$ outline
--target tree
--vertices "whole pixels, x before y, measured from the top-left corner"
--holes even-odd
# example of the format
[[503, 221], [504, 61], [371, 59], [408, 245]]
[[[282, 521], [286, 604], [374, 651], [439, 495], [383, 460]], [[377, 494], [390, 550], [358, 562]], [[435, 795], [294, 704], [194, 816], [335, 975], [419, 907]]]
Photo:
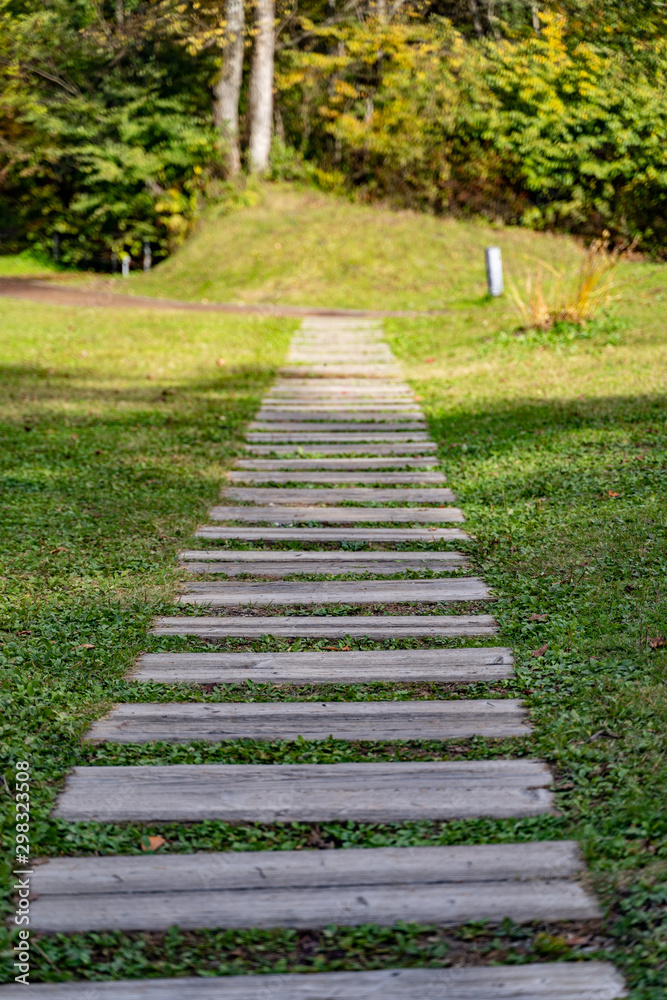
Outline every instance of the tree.
[[274, 0], [255, 0], [255, 38], [252, 59], [249, 92], [250, 135], [249, 144], [249, 167], [252, 173], [263, 173], [268, 167], [272, 133], [275, 36], [275, 15]]
[[220, 75], [213, 89], [213, 116], [216, 127], [221, 130], [228, 143], [228, 170], [231, 175], [237, 175], [241, 168], [241, 159], [239, 141], [239, 101], [243, 70], [245, 17], [243, 0], [226, 0], [226, 29], [225, 40], [222, 51], [222, 67]]

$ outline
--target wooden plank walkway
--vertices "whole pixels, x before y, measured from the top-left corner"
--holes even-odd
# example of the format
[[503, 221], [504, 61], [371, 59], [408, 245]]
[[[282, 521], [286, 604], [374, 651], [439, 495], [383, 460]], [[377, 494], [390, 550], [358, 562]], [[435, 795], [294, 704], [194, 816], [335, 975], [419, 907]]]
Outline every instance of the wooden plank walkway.
[[552, 793], [547, 789], [552, 780], [548, 767], [539, 761], [515, 760], [409, 762], [332, 764], [228, 765], [223, 764], [183, 765], [76, 766], [58, 797], [53, 815], [70, 821], [125, 822], [193, 822], [213, 819], [232, 823], [257, 822], [392, 822], [490, 817], [500, 818], [537, 816], [552, 811]]
[[364, 683], [376, 681], [467, 683], [504, 679], [512, 675], [513, 658], [510, 650], [500, 647], [403, 650], [337, 651], [316, 651], [260, 653], [254, 652], [232, 653], [146, 653], [141, 656], [132, 678], [145, 682], [205, 684], [240, 683], [250, 680], [256, 683], [287, 684]]
[[[197, 529], [196, 538], [263, 545], [261, 550], [186, 549], [181, 564], [191, 573], [277, 577], [276, 581], [207, 580], [184, 584], [178, 602], [219, 607], [221, 613], [158, 617], [151, 634], [223, 643], [227, 640], [359, 639], [390, 640], [493, 639], [498, 625], [489, 614], [336, 614], [257, 614], [257, 606], [366, 605], [488, 601], [485, 582], [474, 576], [431, 576], [467, 568], [465, 553], [438, 550], [431, 544], [469, 539], [458, 526], [464, 518], [433, 459], [436, 448], [417, 402], [376, 325], [356, 317], [306, 320], [247, 434], [244, 456], [229, 477], [225, 501], [210, 511], [211, 523]], [[455, 926], [470, 921], [558, 922], [599, 918], [599, 905], [582, 883], [583, 863], [575, 843], [557, 842], [420, 847], [54, 858], [34, 866], [30, 928], [45, 933], [220, 928], [312, 928], [403, 921]], [[552, 812], [551, 772], [540, 760], [494, 757], [487, 760], [456, 759], [322, 764], [157, 764], [75, 767], [58, 797], [53, 815], [71, 821], [158, 823], [216, 821], [231, 823], [343, 822], [384, 823], [533, 817]], [[415, 697], [396, 701], [389, 688], [385, 700], [206, 701], [132, 701], [118, 705], [90, 727], [86, 740], [129, 744], [288, 740], [401, 741], [465, 739], [477, 736], [520, 738], [531, 732], [526, 709], [514, 698]], [[622, 980], [608, 963], [584, 962], [509, 966], [112, 982], [94, 983], [94, 994], [114, 1000], [258, 1000], [367, 1000], [613, 1000], [626, 994]], [[458, 648], [269, 651], [144, 653], [129, 678], [137, 683], [208, 685], [259, 683], [290, 685], [384, 683], [470, 684], [511, 677], [513, 654], [504, 647], [475, 645]], [[90, 995], [91, 983], [32, 984], [32, 992], [43, 1000]], [[286, 581], [293, 572], [302, 576], [363, 574], [371, 579]], [[342, 549], [342, 544], [385, 545], [386, 551]], [[385, 579], [408, 570], [421, 574], [418, 579]], [[270, 548], [287, 541], [301, 543], [299, 551]], [[19, 996], [14, 986], [3, 986], [0, 999]], [[426, 543], [430, 549], [405, 551], [397, 546]], [[307, 549], [327, 543], [337, 550]]]

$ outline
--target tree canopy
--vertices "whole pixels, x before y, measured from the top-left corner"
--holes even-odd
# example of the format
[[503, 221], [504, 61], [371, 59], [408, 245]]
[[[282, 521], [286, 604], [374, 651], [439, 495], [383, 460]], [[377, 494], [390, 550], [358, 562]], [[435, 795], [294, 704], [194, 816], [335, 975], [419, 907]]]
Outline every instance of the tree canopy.
[[136, 256], [147, 241], [157, 257], [167, 255], [188, 233], [205, 198], [222, 197], [239, 171], [258, 171], [440, 212], [475, 212], [507, 221], [597, 235], [604, 231], [662, 254], [667, 242], [667, 105], [665, 97], [667, 7], [641, 0], [285, 0], [142, 0], [0, 0], [0, 239], [5, 250], [31, 245], [50, 252], [55, 240], [64, 262], [105, 268], [123, 251]]

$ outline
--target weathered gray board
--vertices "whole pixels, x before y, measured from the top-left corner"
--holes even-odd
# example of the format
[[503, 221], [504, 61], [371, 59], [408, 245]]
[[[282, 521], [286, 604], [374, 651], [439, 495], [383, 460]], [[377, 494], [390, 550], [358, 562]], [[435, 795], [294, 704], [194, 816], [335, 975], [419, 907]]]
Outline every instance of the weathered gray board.
[[274, 524], [283, 523], [291, 524], [303, 522], [342, 523], [415, 523], [430, 524], [465, 521], [461, 509], [449, 507], [413, 508], [344, 507], [303, 506], [297, 507], [267, 505], [263, 507], [237, 506], [215, 506], [208, 513], [212, 520], [249, 522], [266, 521]]
[[224, 499], [259, 504], [292, 504], [353, 502], [357, 503], [381, 503], [404, 502], [443, 504], [455, 502], [456, 496], [449, 488], [443, 487], [395, 487], [391, 488], [371, 487], [307, 487], [301, 488], [279, 487], [231, 487], [225, 486], [221, 495]]
[[110, 741], [129, 744], [151, 742], [186, 743], [196, 741], [214, 742], [243, 739], [264, 740], [321, 740], [330, 737], [340, 740], [392, 741], [397, 740], [444, 740], [474, 737], [521, 737], [533, 732], [520, 701], [513, 699], [461, 699], [449, 701], [293, 702], [209, 703], [123, 703], [115, 706], [108, 715], [92, 724], [84, 738], [91, 742]]
[[[241, 862], [230, 854], [192, 855], [188, 857], [54, 859], [37, 868], [30, 889], [38, 895], [30, 910], [33, 930], [71, 932], [109, 929], [132, 930], [166, 930], [175, 924], [185, 929], [212, 927], [288, 927], [305, 928], [366, 923], [392, 925], [398, 921], [452, 925], [487, 919], [496, 925], [508, 917], [516, 922], [598, 918], [600, 911], [593, 898], [572, 878], [582, 866], [576, 863], [576, 847], [535, 844], [522, 865], [522, 845], [505, 845], [483, 850], [479, 863], [474, 848], [425, 848], [429, 857], [416, 854], [419, 849], [349, 850], [309, 852], [237, 852]], [[571, 871], [570, 877], [553, 875], [559, 868]], [[329, 855], [323, 864], [314, 855]]]
[[279, 368], [279, 373], [287, 378], [293, 377], [297, 379], [307, 378], [310, 380], [320, 378], [347, 377], [356, 379], [360, 377], [388, 381], [392, 378], [400, 380], [400, 369], [388, 365], [376, 366], [364, 365], [354, 366], [333, 366], [329, 367], [325, 365], [295, 366]]
[[355, 574], [372, 574], [374, 578], [402, 573], [408, 570], [424, 573], [424, 571], [445, 572], [457, 568], [445, 565], [428, 567], [416, 560], [411, 563], [368, 563], [358, 558], [355, 562], [338, 566], [329, 561], [305, 564], [299, 561], [280, 563], [266, 562], [248, 563], [205, 561], [191, 561], [184, 563], [182, 567], [186, 572], [194, 574], [224, 574], [229, 577], [245, 575], [282, 579], [293, 574], [323, 574], [337, 576]]
[[245, 470], [302, 470], [306, 471], [317, 470], [338, 470], [348, 472], [367, 471], [376, 470], [419, 469], [438, 470], [432, 456], [416, 457], [400, 456], [373, 457], [369, 456], [356, 458], [352, 457], [342, 458], [283, 458], [261, 459], [243, 459], [236, 462], [235, 468]]
[[[610, 963], [586, 961], [497, 967], [481, 966], [435, 969], [389, 969], [380, 971], [258, 975], [114, 981], [49, 984], [30, 983], [30, 996], [38, 1000], [270, 1000], [528, 1000], [618, 1000], [627, 995], [622, 978]], [[5, 1000], [24, 1000], [26, 987], [12, 984], [0, 987], [0, 996]]]
[[248, 680], [258, 683], [283, 684], [358, 683], [377, 681], [471, 683], [508, 678], [513, 674], [513, 658], [510, 649], [487, 647], [454, 649], [343, 651], [314, 651], [267, 653], [148, 653], [141, 656], [133, 679], [144, 682], [205, 684], [214, 683], [242, 683]]
[[372, 415], [377, 410], [401, 414], [406, 412], [423, 415], [423, 412], [416, 402], [406, 398], [372, 395], [360, 395], [353, 398], [345, 398], [339, 395], [307, 394], [302, 392], [298, 394], [264, 397], [261, 411], [275, 411], [282, 414], [285, 410], [297, 410], [301, 413], [309, 413], [313, 411], [332, 410], [345, 413], [356, 411]]
[[[285, 471], [264, 469], [260, 470], [231, 471], [227, 475], [228, 480], [235, 483], [306, 483], [329, 484], [380, 484], [397, 486], [412, 484], [422, 485], [429, 484], [442, 484], [446, 482], [444, 475], [438, 471], [367, 472], [361, 471], [323, 471], [319, 472], [308, 469]], [[446, 498], [451, 501], [455, 499], [454, 494], [449, 491]]]
[[[185, 570], [191, 573], [224, 574], [231, 576], [247, 574], [280, 578], [296, 573], [339, 575], [369, 573], [377, 577], [410, 571], [450, 572], [466, 565], [465, 555], [455, 552], [398, 553], [386, 552], [375, 552], [362, 554], [351, 552], [325, 553], [314, 551], [291, 552], [282, 550], [254, 551], [247, 552], [211, 550], [191, 550], [180, 554]], [[382, 557], [369, 559], [365, 556]]]
[[302, 527], [220, 527], [216, 525], [201, 526], [194, 533], [195, 537], [219, 540], [229, 540], [261, 542], [276, 541], [321, 542], [334, 542], [377, 543], [393, 545], [399, 543], [431, 542], [436, 543], [444, 541], [469, 540], [469, 536], [459, 528], [438, 528], [434, 529], [416, 528], [315, 528], [306, 526]]
[[340, 444], [379, 443], [390, 443], [395, 447], [413, 442], [421, 443], [424, 447], [435, 446], [429, 435], [424, 432], [416, 430], [411, 433], [389, 433], [384, 431], [360, 432], [355, 429], [335, 433], [322, 430], [303, 432], [299, 431], [275, 433], [270, 431], [256, 432], [247, 432], [246, 437], [247, 442], [260, 444], [270, 443], [295, 445], [306, 443]]
[[291, 422], [282, 420], [268, 421], [253, 421], [248, 426], [249, 433], [275, 433], [281, 431], [287, 433], [324, 433], [343, 432], [347, 433], [402, 432], [414, 431], [423, 433], [426, 425], [424, 421], [409, 421], [405, 419], [398, 421], [354, 422], [350, 421], [346, 422], [342, 418], [337, 421], [308, 422], [303, 420]]
[[539, 761], [515, 760], [362, 763], [323, 765], [153, 765], [73, 767], [52, 815], [72, 821], [123, 822], [197, 822], [211, 819], [227, 822], [396, 822], [424, 819], [439, 820], [478, 817], [508, 818], [540, 815], [551, 811], [552, 795], [547, 789], [552, 780], [548, 767]]
[[454, 551], [395, 552], [379, 551], [360, 553], [352, 551], [321, 552], [310, 550], [255, 550], [243, 551], [210, 549], [212, 550], [183, 550], [178, 557], [184, 561], [193, 560], [250, 564], [265, 563], [275, 564], [298, 563], [306, 565], [325, 563], [329, 565], [355, 565], [362, 559], [365, 564], [373, 566], [418, 564], [420, 568], [447, 569], [459, 567], [467, 558], [462, 554]]
[[221, 639], [229, 637], [257, 638], [262, 636], [330, 638], [363, 637], [374, 639], [391, 639], [417, 637], [492, 636], [497, 633], [497, 623], [491, 615], [429, 615], [412, 616], [372, 615], [347, 616], [337, 615], [327, 616], [283, 615], [267, 616], [242, 615], [224, 616], [166, 616], [157, 618], [151, 631], [152, 635], [179, 636], [191, 635], [206, 639]]
[[315, 364], [305, 365], [286, 365], [279, 368], [279, 373], [282, 377], [311, 378], [323, 377], [327, 378], [338, 377], [342, 378], [347, 377], [355, 378], [362, 377], [368, 379], [376, 378], [387, 380], [401, 377], [401, 372], [398, 366], [390, 364]]
[[487, 586], [477, 577], [457, 577], [422, 580], [306, 581], [210, 581], [186, 583], [182, 594], [176, 600], [183, 605], [202, 604], [218, 607], [252, 604], [259, 605], [298, 605], [336, 603], [355, 604], [428, 603], [483, 601], [492, 599]]
[[300, 423], [313, 421], [318, 422], [352, 423], [359, 422], [397, 422], [426, 426], [422, 411], [415, 409], [393, 409], [378, 404], [373, 408], [362, 410], [343, 407], [324, 410], [302, 407], [291, 409], [281, 407], [277, 408], [262, 407], [255, 417], [257, 423], [291, 422]]
[[314, 455], [344, 456], [348, 455], [375, 456], [393, 456], [398, 461], [403, 454], [424, 455], [427, 461], [432, 461], [438, 445], [431, 441], [421, 442], [405, 442], [396, 444], [378, 443], [361, 444], [355, 443], [342, 443], [337, 445], [311, 444], [292, 444], [288, 445], [280, 444], [275, 445], [253, 444], [246, 445], [246, 454], [289, 456]]

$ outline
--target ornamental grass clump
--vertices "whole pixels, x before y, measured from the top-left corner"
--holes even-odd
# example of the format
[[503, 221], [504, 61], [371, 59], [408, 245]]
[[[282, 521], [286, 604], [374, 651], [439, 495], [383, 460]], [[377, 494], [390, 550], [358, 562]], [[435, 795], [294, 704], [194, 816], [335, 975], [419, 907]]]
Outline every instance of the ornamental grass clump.
[[[512, 280], [509, 284], [510, 297], [523, 321], [520, 332], [527, 330], [549, 331], [558, 323], [582, 327], [597, 317], [601, 309], [609, 305], [615, 284], [616, 272], [622, 253], [618, 247], [610, 250], [607, 239], [600, 239], [593, 242], [588, 248], [577, 271], [556, 268], [544, 262], [539, 262], [536, 268], [524, 278], [522, 290]], [[551, 277], [551, 281], [545, 281], [545, 270]]]

